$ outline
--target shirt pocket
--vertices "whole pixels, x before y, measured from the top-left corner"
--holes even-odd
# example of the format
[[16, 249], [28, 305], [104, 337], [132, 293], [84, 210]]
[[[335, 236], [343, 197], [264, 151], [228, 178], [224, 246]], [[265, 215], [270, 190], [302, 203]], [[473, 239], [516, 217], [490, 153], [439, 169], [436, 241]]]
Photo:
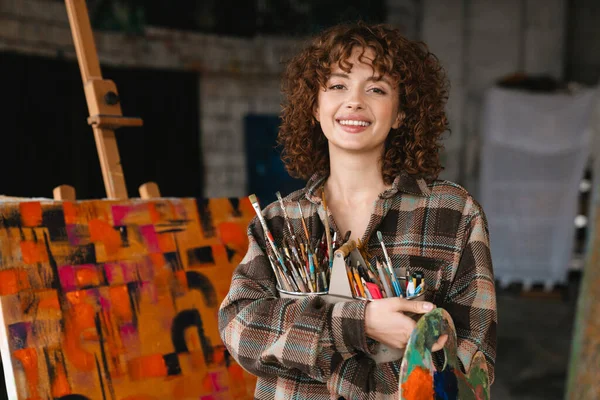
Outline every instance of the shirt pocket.
[[[421, 256], [405, 255], [401, 255], [399, 264], [402, 273], [405, 268], [409, 268], [407, 272], [411, 274], [417, 271], [423, 271], [425, 283], [425, 296], [424, 300], [434, 302], [438, 299], [442, 281], [442, 276], [444, 268], [450, 263], [445, 260], [432, 258]], [[396, 270], [397, 274], [400, 271]]]

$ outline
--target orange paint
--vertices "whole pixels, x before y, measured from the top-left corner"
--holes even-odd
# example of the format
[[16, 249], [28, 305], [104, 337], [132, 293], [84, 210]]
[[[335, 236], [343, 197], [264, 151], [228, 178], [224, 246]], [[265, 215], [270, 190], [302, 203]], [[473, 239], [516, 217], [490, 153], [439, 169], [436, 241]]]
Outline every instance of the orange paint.
[[51, 385], [52, 396], [55, 398], [59, 398], [72, 393], [70, 385], [68, 381], [64, 365], [61, 363], [55, 364], [54, 376]]
[[225, 246], [221, 244], [217, 244], [219, 245], [211, 245], [213, 257], [214, 261], [215, 261], [215, 265], [225, 265], [229, 263], [227, 254]]
[[10, 269], [6, 270], [0, 271], [0, 295], [5, 295], [16, 294], [22, 290], [30, 288], [30, 283], [26, 271], [22, 269]]
[[248, 238], [246, 233], [246, 229], [240, 223], [236, 222], [223, 222], [217, 225], [219, 237], [222, 243], [237, 251], [244, 254], [248, 247]]
[[254, 209], [248, 197], [244, 197], [240, 199], [239, 205], [238, 207], [242, 214], [246, 216], [249, 216], [248, 220], [250, 220], [252, 217], [254, 213]]
[[60, 310], [60, 306], [58, 298], [56, 291], [50, 291], [40, 294], [40, 299], [38, 304], [39, 310], [47, 309]]
[[100, 286], [100, 278], [96, 269], [92, 268], [84, 267], [82, 268], [77, 268], [75, 271], [76, 276], [76, 280], [78, 287], [95, 286]]
[[422, 367], [416, 367], [409, 375], [406, 381], [402, 385], [402, 397], [408, 400], [430, 400], [434, 398], [433, 377], [430, 372]]
[[85, 335], [89, 336], [90, 331], [93, 335], [95, 331], [95, 313], [94, 309], [91, 305], [86, 303], [87, 295], [82, 291], [70, 292], [66, 294], [70, 309], [65, 318], [65, 329], [63, 339], [63, 349], [66, 357], [77, 370], [84, 371], [92, 371], [95, 367], [95, 359], [93, 354], [87, 351], [82, 347], [81, 342]]
[[158, 223], [161, 219], [161, 216], [159, 212], [158, 212], [154, 203], [149, 203], [148, 206], [151, 222], [154, 224]]
[[172, 233], [158, 233], [157, 235], [159, 247], [160, 251], [164, 253], [167, 252], [172, 252], [176, 251], [176, 245]]
[[186, 271], [177, 271], [174, 273], [178, 282], [181, 286], [182, 288], [186, 289], [188, 288], [188, 284]]
[[43, 243], [39, 242], [27, 241], [21, 241], [20, 244], [22, 258], [25, 264], [33, 264], [41, 262], [48, 262], [48, 255], [45, 247]]
[[158, 400], [156, 397], [147, 395], [132, 395], [134, 396], [129, 396], [122, 399], [123, 400]]
[[149, 256], [151, 260], [154, 267], [158, 269], [162, 268], [165, 264], [165, 259], [163, 254], [161, 253], [150, 253]]
[[232, 398], [245, 398], [248, 393], [246, 391], [246, 386], [244, 376], [244, 372], [242, 368], [237, 364], [233, 363], [228, 367], [229, 385], [231, 392]]
[[128, 367], [129, 377], [133, 380], [139, 380], [149, 378], [167, 376], [168, 371], [164, 360], [162, 354], [144, 356], [132, 359], [128, 361]]
[[21, 217], [21, 223], [26, 227], [34, 227], [41, 226], [42, 222], [42, 208], [40, 202], [23, 202], [19, 204], [19, 209]]
[[76, 224], [77, 222], [77, 209], [73, 202], [63, 202], [63, 211], [65, 219], [65, 223], [68, 224]]
[[109, 288], [109, 293], [111, 308], [111, 314], [121, 320], [121, 322], [128, 322], [133, 320], [133, 313], [131, 307], [128, 290], [124, 284], [120, 286], [114, 286]]
[[26, 348], [24, 349], [20, 349], [13, 352], [13, 356], [18, 359], [23, 367], [25, 374], [28, 386], [29, 395], [27, 399], [30, 400], [34, 400], [41, 399], [38, 390], [39, 379], [38, 366], [38, 358], [36, 350], [33, 348]]
[[122, 242], [121, 243], [120, 233], [113, 228], [110, 224], [98, 219], [93, 219], [88, 222], [91, 242], [99, 242], [103, 244], [108, 255], [116, 253], [121, 246]]

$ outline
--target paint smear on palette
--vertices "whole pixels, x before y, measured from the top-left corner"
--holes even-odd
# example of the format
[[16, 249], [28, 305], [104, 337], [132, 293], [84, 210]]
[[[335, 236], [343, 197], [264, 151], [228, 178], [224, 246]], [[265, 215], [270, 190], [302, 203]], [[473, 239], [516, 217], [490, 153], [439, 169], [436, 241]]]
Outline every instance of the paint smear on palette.
[[416, 367], [409, 375], [407, 380], [402, 385], [402, 396], [407, 400], [430, 400], [434, 398], [433, 378], [428, 370], [421, 367]]

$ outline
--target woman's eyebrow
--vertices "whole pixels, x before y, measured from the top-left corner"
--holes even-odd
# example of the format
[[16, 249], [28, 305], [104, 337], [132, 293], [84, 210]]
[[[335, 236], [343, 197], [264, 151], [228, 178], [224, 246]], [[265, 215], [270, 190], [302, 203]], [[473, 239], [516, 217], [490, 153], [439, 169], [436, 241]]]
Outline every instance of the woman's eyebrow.
[[368, 77], [367, 81], [374, 82], [383, 82], [390, 86], [392, 86], [389, 80], [384, 76], [373, 76], [369, 78]]
[[[375, 76], [375, 75], [368, 78], [367, 79], [368, 82], [383, 82], [390, 86], [391, 87], [392, 85], [390, 81], [384, 76]], [[344, 73], [335, 72], [330, 74], [330, 78], [333, 77], [337, 77], [345, 79], [349, 79], [350, 78], [348, 74]]]

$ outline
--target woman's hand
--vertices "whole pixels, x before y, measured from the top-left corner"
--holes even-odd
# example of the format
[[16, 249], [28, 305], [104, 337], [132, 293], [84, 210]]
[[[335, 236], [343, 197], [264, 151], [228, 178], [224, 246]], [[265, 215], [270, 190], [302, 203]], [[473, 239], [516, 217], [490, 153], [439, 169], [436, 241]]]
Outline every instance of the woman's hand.
[[[408, 312], [416, 314], [424, 314], [434, 309], [435, 305], [429, 302], [401, 299], [403, 298], [390, 298], [388, 299], [380, 299], [369, 303], [366, 308], [365, 315], [365, 325], [366, 335], [393, 348], [405, 348], [410, 337], [417, 323], [411, 318], [405, 315], [404, 312]], [[447, 339], [447, 335], [442, 335], [434, 345], [431, 351], [439, 351], [445, 344]]]

